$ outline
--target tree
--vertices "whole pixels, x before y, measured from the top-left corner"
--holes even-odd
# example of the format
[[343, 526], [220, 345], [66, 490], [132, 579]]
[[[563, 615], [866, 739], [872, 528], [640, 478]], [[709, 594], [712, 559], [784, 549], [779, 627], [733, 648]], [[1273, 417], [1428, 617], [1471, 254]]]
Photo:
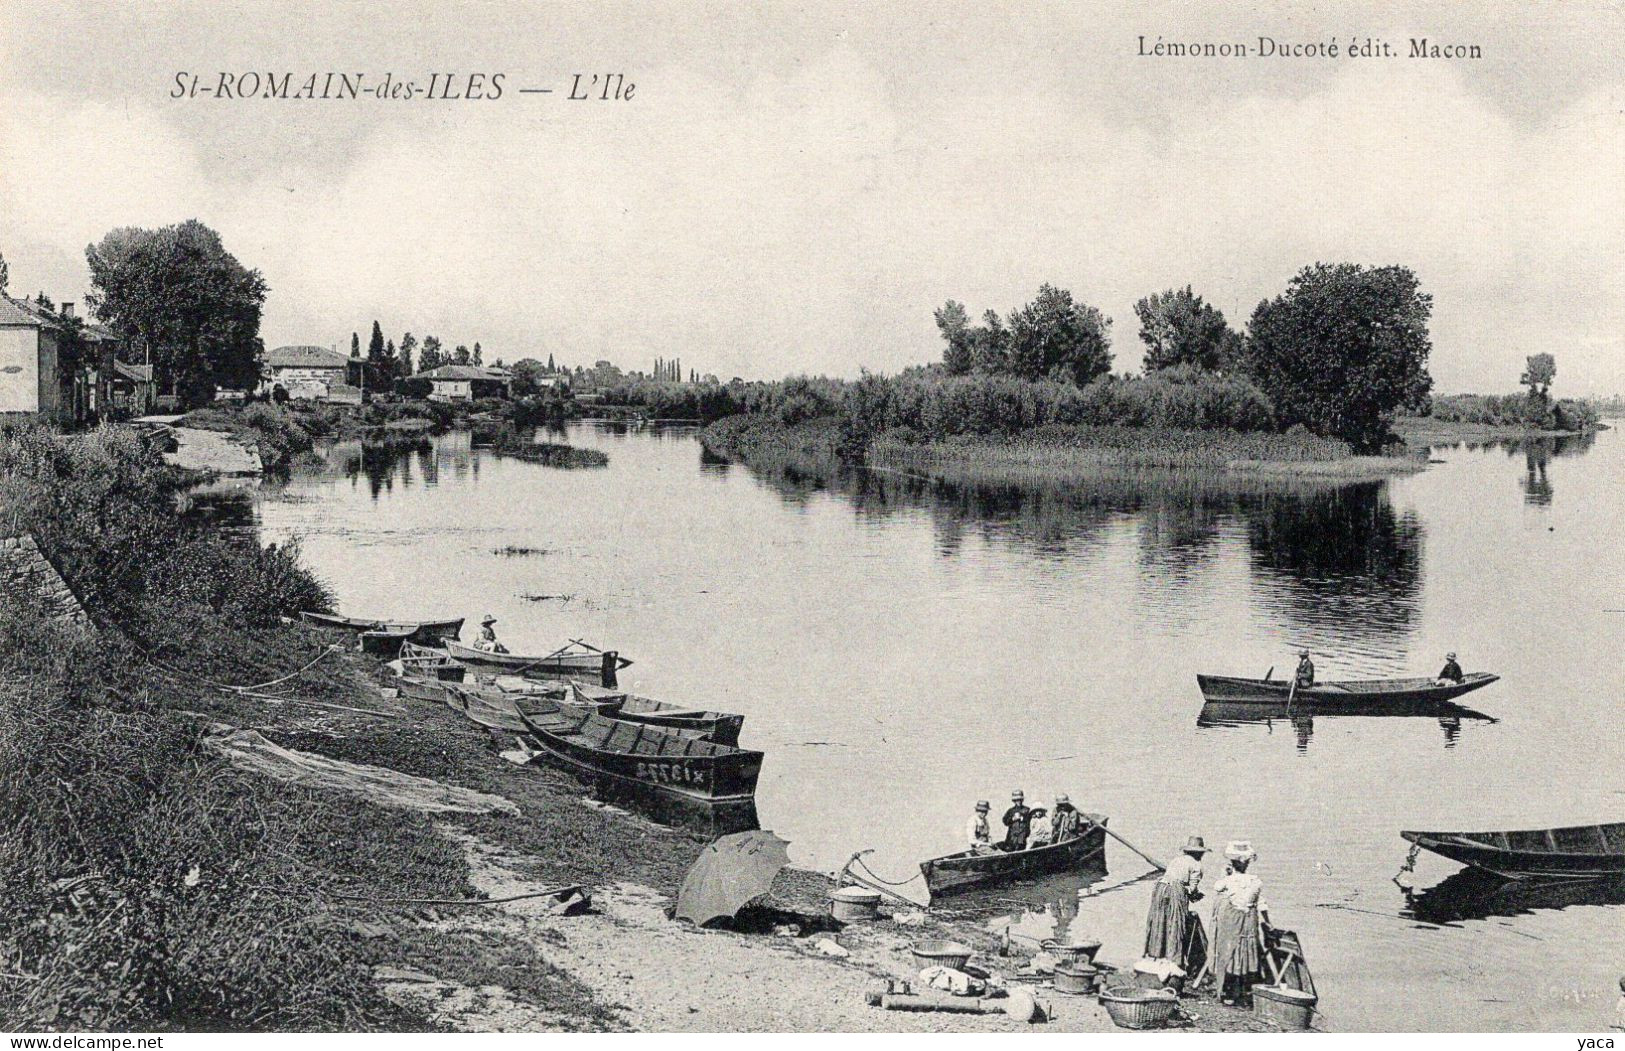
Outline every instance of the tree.
[[1319, 434], [1344, 439], [1359, 453], [1377, 452], [1387, 440], [1394, 414], [1400, 409], [1424, 406], [1433, 381], [1425, 368], [1431, 347], [1427, 326], [1431, 311], [1431, 296], [1420, 291], [1415, 273], [1403, 266], [1367, 268], [1354, 264], [1316, 264], [1299, 271], [1282, 295], [1259, 304], [1250, 321], [1246, 359], [1249, 372], [1273, 403], [1278, 424], [1284, 427], [1300, 423]]
[[1194, 293], [1189, 285], [1182, 290], [1172, 289], [1143, 298], [1136, 303], [1134, 309], [1141, 322], [1139, 337], [1147, 346], [1143, 368], [1147, 373], [1178, 365], [1190, 365], [1210, 371], [1225, 371], [1238, 363], [1240, 339], [1229, 327], [1223, 314]]
[[542, 388], [539, 380], [546, 375], [551, 375], [551, 370], [534, 359], [526, 358], [515, 362], [510, 369], [513, 380], [513, 394], [518, 397], [532, 396], [540, 392]]
[[400, 378], [405, 378], [411, 376], [414, 370], [413, 354], [417, 344], [415, 337], [408, 331], [403, 336], [399, 347], [397, 359], [397, 372]]
[[442, 344], [438, 337], [430, 335], [424, 338], [419, 358], [418, 369], [419, 373], [430, 371], [446, 363], [442, 350]]
[[360, 343], [358, 333], [352, 332], [352, 339], [350, 357], [353, 359], [360, 359]]
[[156, 373], [192, 405], [206, 403], [220, 385], [249, 389], [258, 382], [262, 345], [258, 335], [267, 286], [259, 271], [247, 268], [226, 250], [218, 233], [194, 219], [154, 231], [130, 227], [115, 229], [85, 250], [93, 284], [86, 301], [99, 319], [147, 348]]
[[6, 293], [9, 281], [9, 268], [2, 254], [0, 256], [0, 296]]
[[1552, 354], [1543, 352], [1526, 357], [1526, 369], [1520, 379], [1520, 384], [1529, 387], [1529, 397], [1531, 401], [1545, 402], [1549, 397], [1550, 386], [1555, 379], [1556, 371], [1555, 360]]
[[457, 365], [465, 366], [471, 364], [471, 355], [469, 349], [464, 345], [459, 344], [455, 349], [450, 363]]
[[482, 350], [480, 342], [476, 341], [472, 352], [471, 363], [476, 366], [482, 366]]
[[556, 373], [556, 368], [553, 355], [550, 353], [547, 361], [546, 370], [549, 375]]
[[1012, 313], [1009, 322], [1008, 367], [1013, 374], [1029, 379], [1049, 378], [1083, 385], [1110, 371], [1112, 361], [1109, 332], [1111, 321], [1098, 308], [1074, 302], [1071, 292], [1044, 283], [1035, 299]]
[[936, 324], [947, 345], [943, 356], [944, 366], [950, 375], [960, 375], [969, 372], [973, 366], [972, 341], [973, 337], [967, 310], [963, 304], [949, 299], [945, 305], [934, 313]]

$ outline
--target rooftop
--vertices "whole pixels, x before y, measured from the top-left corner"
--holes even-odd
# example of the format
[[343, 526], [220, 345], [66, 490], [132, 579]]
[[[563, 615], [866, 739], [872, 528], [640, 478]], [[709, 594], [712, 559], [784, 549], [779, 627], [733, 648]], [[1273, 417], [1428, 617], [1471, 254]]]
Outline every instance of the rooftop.
[[9, 326], [23, 326], [37, 328], [58, 328], [59, 324], [54, 315], [43, 307], [30, 301], [14, 299], [7, 295], [0, 294], [0, 325]]
[[495, 369], [469, 365], [443, 365], [417, 375], [430, 380], [481, 380], [497, 382], [506, 382], [512, 378], [506, 369]]
[[327, 347], [314, 345], [290, 345], [275, 348], [265, 355], [265, 365], [275, 368], [279, 367], [332, 368], [339, 369], [346, 368], [350, 359], [343, 355]]

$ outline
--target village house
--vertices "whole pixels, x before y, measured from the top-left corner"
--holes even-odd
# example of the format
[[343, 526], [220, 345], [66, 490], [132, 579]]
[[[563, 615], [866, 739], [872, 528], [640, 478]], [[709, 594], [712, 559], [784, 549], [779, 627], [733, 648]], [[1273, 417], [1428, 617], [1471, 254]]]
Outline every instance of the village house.
[[508, 370], [468, 365], [444, 365], [422, 373], [418, 377], [431, 383], [430, 401], [457, 401], [496, 397], [506, 398], [511, 396], [512, 378]]
[[359, 391], [350, 384], [351, 372], [358, 371], [359, 363], [328, 347], [312, 345], [289, 345], [275, 348], [264, 356], [261, 392], [270, 393], [280, 386], [292, 399], [322, 401], [359, 401]]
[[71, 425], [96, 418], [106, 409], [115, 353], [122, 342], [115, 332], [96, 325], [80, 327], [78, 353], [74, 353], [72, 333], [74, 304], [63, 303], [59, 314], [40, 304], [0, 294], [0, 414], [21, 413], [45, 415]]
[[154, 413], [157, 400], [157, 393], [152, 366], [130, 364], [115, 360], [112, 379], [109, 385], [109, 402], [117, 414], [127, 417], [137, 417]]

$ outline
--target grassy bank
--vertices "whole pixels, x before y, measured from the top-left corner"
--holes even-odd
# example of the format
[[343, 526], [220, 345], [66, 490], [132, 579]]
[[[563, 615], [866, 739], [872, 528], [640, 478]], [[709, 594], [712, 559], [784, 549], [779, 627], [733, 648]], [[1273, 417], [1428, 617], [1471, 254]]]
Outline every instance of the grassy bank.
[[1394, 430], [1409, 446], [1418, 447], [1466, 442], [1533, 437], [1570, 437], [1606, 429], [1606, 425], [1597, 420], [1582, 429], [1550, 429], [1519, 423], [1491, 423], [1468, 420], [1441, 419], [1435, 416], [1421, 417], [1404, 417], [1396, 421]]
[[[1046, 425], [1015, 435], [966, 435], [925, 442], [915, 432], [894, 430], [880, 435], [862, 447], [863, 462], [869, 467], [965, 483], [1040, 484], [1091, 479], [1114, 473], [1195, 473], [1262, 478], [1270, 477], [1349, 481], [1375, 479], [1422, 469], [1426, 461], [1416, 456], [1354, 456], [1345, 444], [1296, 431], [1287, 434], [1135, 427]], [[784, 427], [766, 416], [741, 416], [720, 421], [707, 428], [701, 438], [712, 452], [769, 471], [829, 472], [842, 470], [842, 456], [851, 457], [841, 421], [829, 416]]]
[[599, 450], [579, 448], [561, 443], [531, 442], [524, 436], [509, 430], [493, 447], [498, 454], [550, 467], [568, 469], [603, 467], [610, 462], [607, 454]]

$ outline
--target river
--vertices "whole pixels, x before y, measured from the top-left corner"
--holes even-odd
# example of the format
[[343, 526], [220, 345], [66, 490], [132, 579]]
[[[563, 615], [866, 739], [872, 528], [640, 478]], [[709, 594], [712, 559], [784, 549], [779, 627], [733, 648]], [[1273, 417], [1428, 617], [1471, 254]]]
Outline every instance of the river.
[[[1557, 899], [1465, 901], [1452, 882], [1411, 906], [1392, 880], [1408, 852], [1399, 829], [1499, 829], [1625, 820], [1619, 654], [1625, 604], [1625, 444], [1618, 429], [1585, 440], [1440, 446], [1428, 471], [1383, 483], [1336, 487], [1149, 480], [1042, 489], [956, 489], [870, 473], [833, 482], [788, 472], [767, 477], [705, 455], [693, 429], [571, 424], [568, 441], [609, 453], [607, 469], [563, 471], [498, 457], [455, 432], [393, 462], [363, 463], [355, 445], [328, 449], [331, 467], [260, 488], [252, 510], [264, 540], [297, 539], [346, 612], [397, 617], [492, 614], [514, 652], [544, 652], [578, 636], [635, 658], [621, 685], [662, 699], [745, 713], [744, 744], [767, 752], [757, 800], [762, 822], [791, 841], [794, 861], [830, 872], [863, 847], [875, 872], [902, 881], [921, 859], [954, 850], [976, 798], [1001, 806], [1018, 786], [1032, 803], [1063, 791], [1149, 853], [1167, 856], [1189, 835], [1252, 840], [1275, 924], [1299, 931], [1315, 970], [1326, 1027], [1341, 1030], [1593, 1030], [1612, 1020], [1624, 898], [1583, 891]], [[1323, 718], [1236, 723], [1204, 719], [1195, 674], [1286, 675], [1300, 646], [1314, 651], [1321, 678], [1433, 674], [1452, 648], [1467, 669], [1496, 671], [1503, 681], [1463, 699], [1494, 719]], [[1150, 891], [1140, 859], [1113, 843], [1101, 894], [1077, 900], [1078, 877], [1020, 889], [1016, 931], [1042, 936], [1058, 924], [1105, 941], [1104, 961], [1134, 960]], [[1416, 886], [1432, 889], [1458, 867], [1429, 854], [1416, 862]]]

